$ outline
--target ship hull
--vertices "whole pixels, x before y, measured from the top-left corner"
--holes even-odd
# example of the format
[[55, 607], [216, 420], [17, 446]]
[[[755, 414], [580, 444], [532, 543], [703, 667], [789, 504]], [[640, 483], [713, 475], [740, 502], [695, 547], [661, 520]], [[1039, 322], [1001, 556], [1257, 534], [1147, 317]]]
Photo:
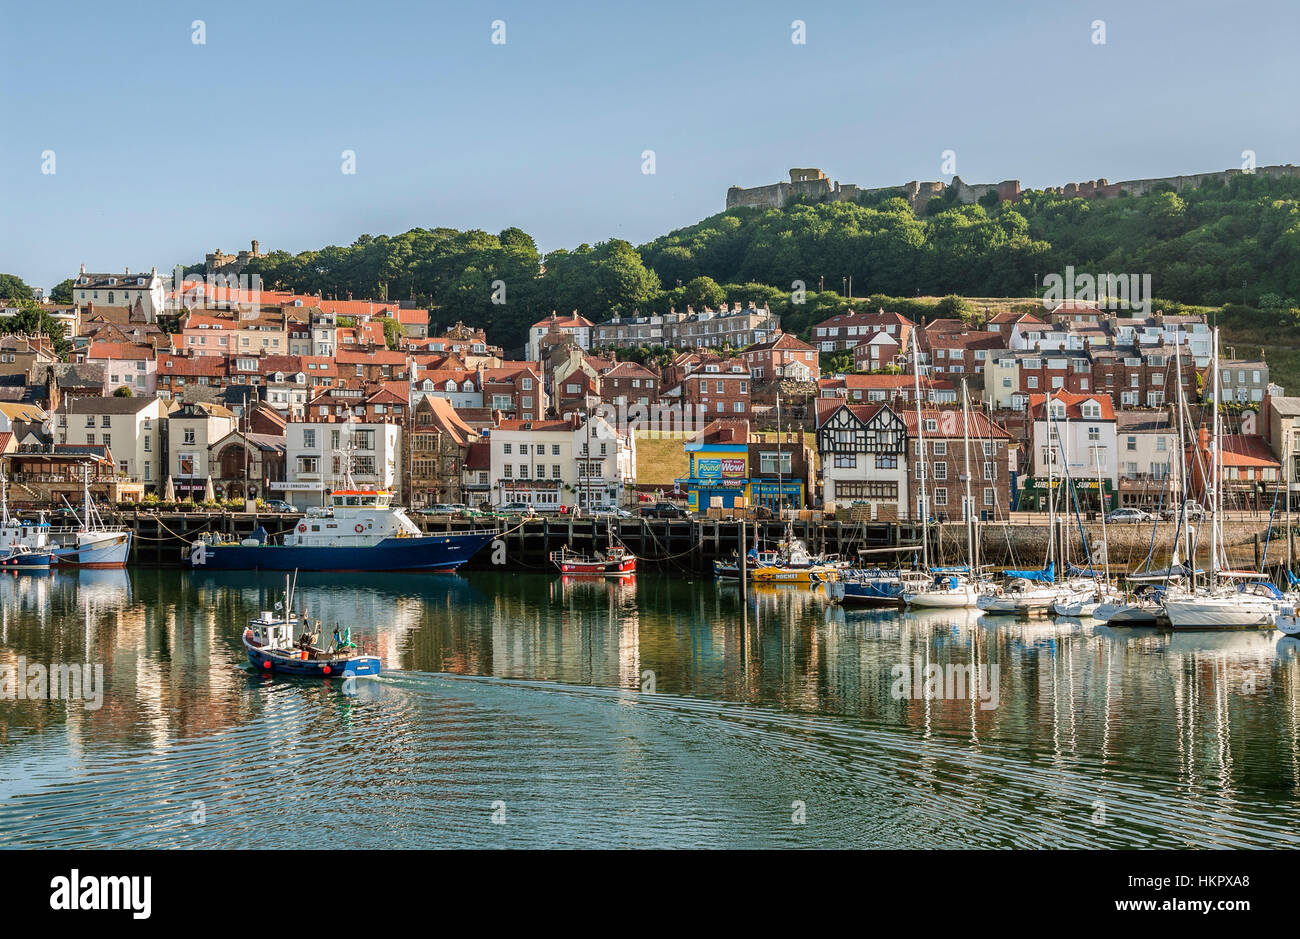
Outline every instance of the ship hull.
[[310, 546], [194, 544], [187, 559], [194, 569], [353, 572], [415, 572], [438, 573], [453, 572], [496, 537], [495, 531], [481, 534], [438, 535], [425, 537], [386, 538], [371, 546]]
[[125, 568], [129, 557], [132, 535], [131, 531], [120, 531], [99, 537], [89, 536], [83, 538], [79, 544], [55, 547], [53, 551], [53, 563], [58, 566], [98, 569]]

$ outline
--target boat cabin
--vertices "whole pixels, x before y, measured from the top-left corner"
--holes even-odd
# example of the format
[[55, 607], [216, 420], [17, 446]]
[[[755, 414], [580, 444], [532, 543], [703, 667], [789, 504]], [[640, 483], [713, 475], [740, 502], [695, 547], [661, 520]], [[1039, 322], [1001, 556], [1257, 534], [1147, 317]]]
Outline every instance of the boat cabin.
[[269, 648], [291, 648], [296, 640], [294, 634], [297, 625], [296, 620], [282, 618], [269, 611], [263, 611], [258, 618], [250, 621], [248, 626], [249, 638], [253, 645]]

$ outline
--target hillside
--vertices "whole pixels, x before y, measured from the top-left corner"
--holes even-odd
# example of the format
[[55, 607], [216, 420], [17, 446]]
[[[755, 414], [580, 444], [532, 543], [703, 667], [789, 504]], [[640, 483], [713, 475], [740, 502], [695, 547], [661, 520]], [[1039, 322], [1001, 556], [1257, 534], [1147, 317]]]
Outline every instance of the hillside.
[[[1073, 267], [1078, 272], [1148, 275], [1158, 305], [1191, 304], [1218, 308], [1232, 303], [1264, 310], [1294, 310], [1300, 291], [1300, 179], [1242, 175], [1176, 193], [1166, 185], [1146, 194], [1104, 199], [1031, 191], [1014, 202], [960, 205], [953, 190], [930, 200], [918, 217], [906, 200], [884, 193], [861, 196], [858, 202], [796, 203], [783, 209], [733, 208], [638, 247], [616, 240], [540, 254], [532, 237], [516, 227], [494, 234], [443, 228], [415, 229], [396, 236], [360, 236], [352, 245], [299, 253], [273, 252], [249, 265], [269, 287], [344, 296], [409, 299], [431, 308], [435, 328], [461, 320], [485, 327], [491, 340], [510, 349], [523, 345], [527, 326], [555, 310], [578, 310], [597, 322], [612, 314], [727, 302], [767, 301], [791, 332], [802, 333], [813, 323], [853, 304], [861, 307], [884, 299], [948, 295], [1027, 298], [1041, 292], [1044, 277]], [[791, 302], [796, 283], [807, 289], [802, 303]]]

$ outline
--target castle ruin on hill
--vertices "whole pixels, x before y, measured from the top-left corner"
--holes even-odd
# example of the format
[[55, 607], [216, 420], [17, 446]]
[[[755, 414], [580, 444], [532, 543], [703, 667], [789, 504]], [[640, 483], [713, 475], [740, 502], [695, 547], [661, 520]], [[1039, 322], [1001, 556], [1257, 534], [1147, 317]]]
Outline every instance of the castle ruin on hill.
[[[907, 200], [916, 214], [922, 213], [930, 199], [943, 195], [949, 184], [954, 189], [956, 202], [969, 205], [994, 192], [999, 202], [1014, 201], [1030, 190], [1022, 190], [1019, 180], [1007, 180], [997, 183], [967, 184], [955, 175], [951, 183], [911, 181], [900, 186], [865, 188], [852, 184], [833, 182], [819, 168], [791, 168], [789, 172], [790, 180], [753, 188], [729, 187], [726, 197], [726, 209], [744, 206], [764, 208], [783, 208], [799, 196], [815, 202], [858, 202], [858, 197], [897, 193]], [[1241, 168], [1215, 172], [1109, 183], [1105, 178], [1047, 188], [1043, 191], [1068, 197], [1097, 198], [1113, 198], [1125, 193], [1136, 196], [1146, 194], [1161, 184], [1167, 184], [1177, 191], [1194, 188], [1211, 181], [1226, 182], [1234, 176], [1247, 172]], [[1300, 167], [1286, 164], [1254, 168], [1253, 173], [1274, 178], [1300, 176]]]

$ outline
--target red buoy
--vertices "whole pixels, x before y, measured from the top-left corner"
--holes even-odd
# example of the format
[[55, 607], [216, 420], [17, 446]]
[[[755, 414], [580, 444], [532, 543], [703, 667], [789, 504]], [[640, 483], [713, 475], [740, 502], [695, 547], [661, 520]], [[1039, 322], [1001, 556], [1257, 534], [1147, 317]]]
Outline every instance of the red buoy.
[[268, 659], [263, 662], [263, 666], [266, 670], [271, 668], [271, 663]]
[[328, 665], [324, 665], [323, 670], [324, 674], [328, 675], [331, 674], [331, 667]]

